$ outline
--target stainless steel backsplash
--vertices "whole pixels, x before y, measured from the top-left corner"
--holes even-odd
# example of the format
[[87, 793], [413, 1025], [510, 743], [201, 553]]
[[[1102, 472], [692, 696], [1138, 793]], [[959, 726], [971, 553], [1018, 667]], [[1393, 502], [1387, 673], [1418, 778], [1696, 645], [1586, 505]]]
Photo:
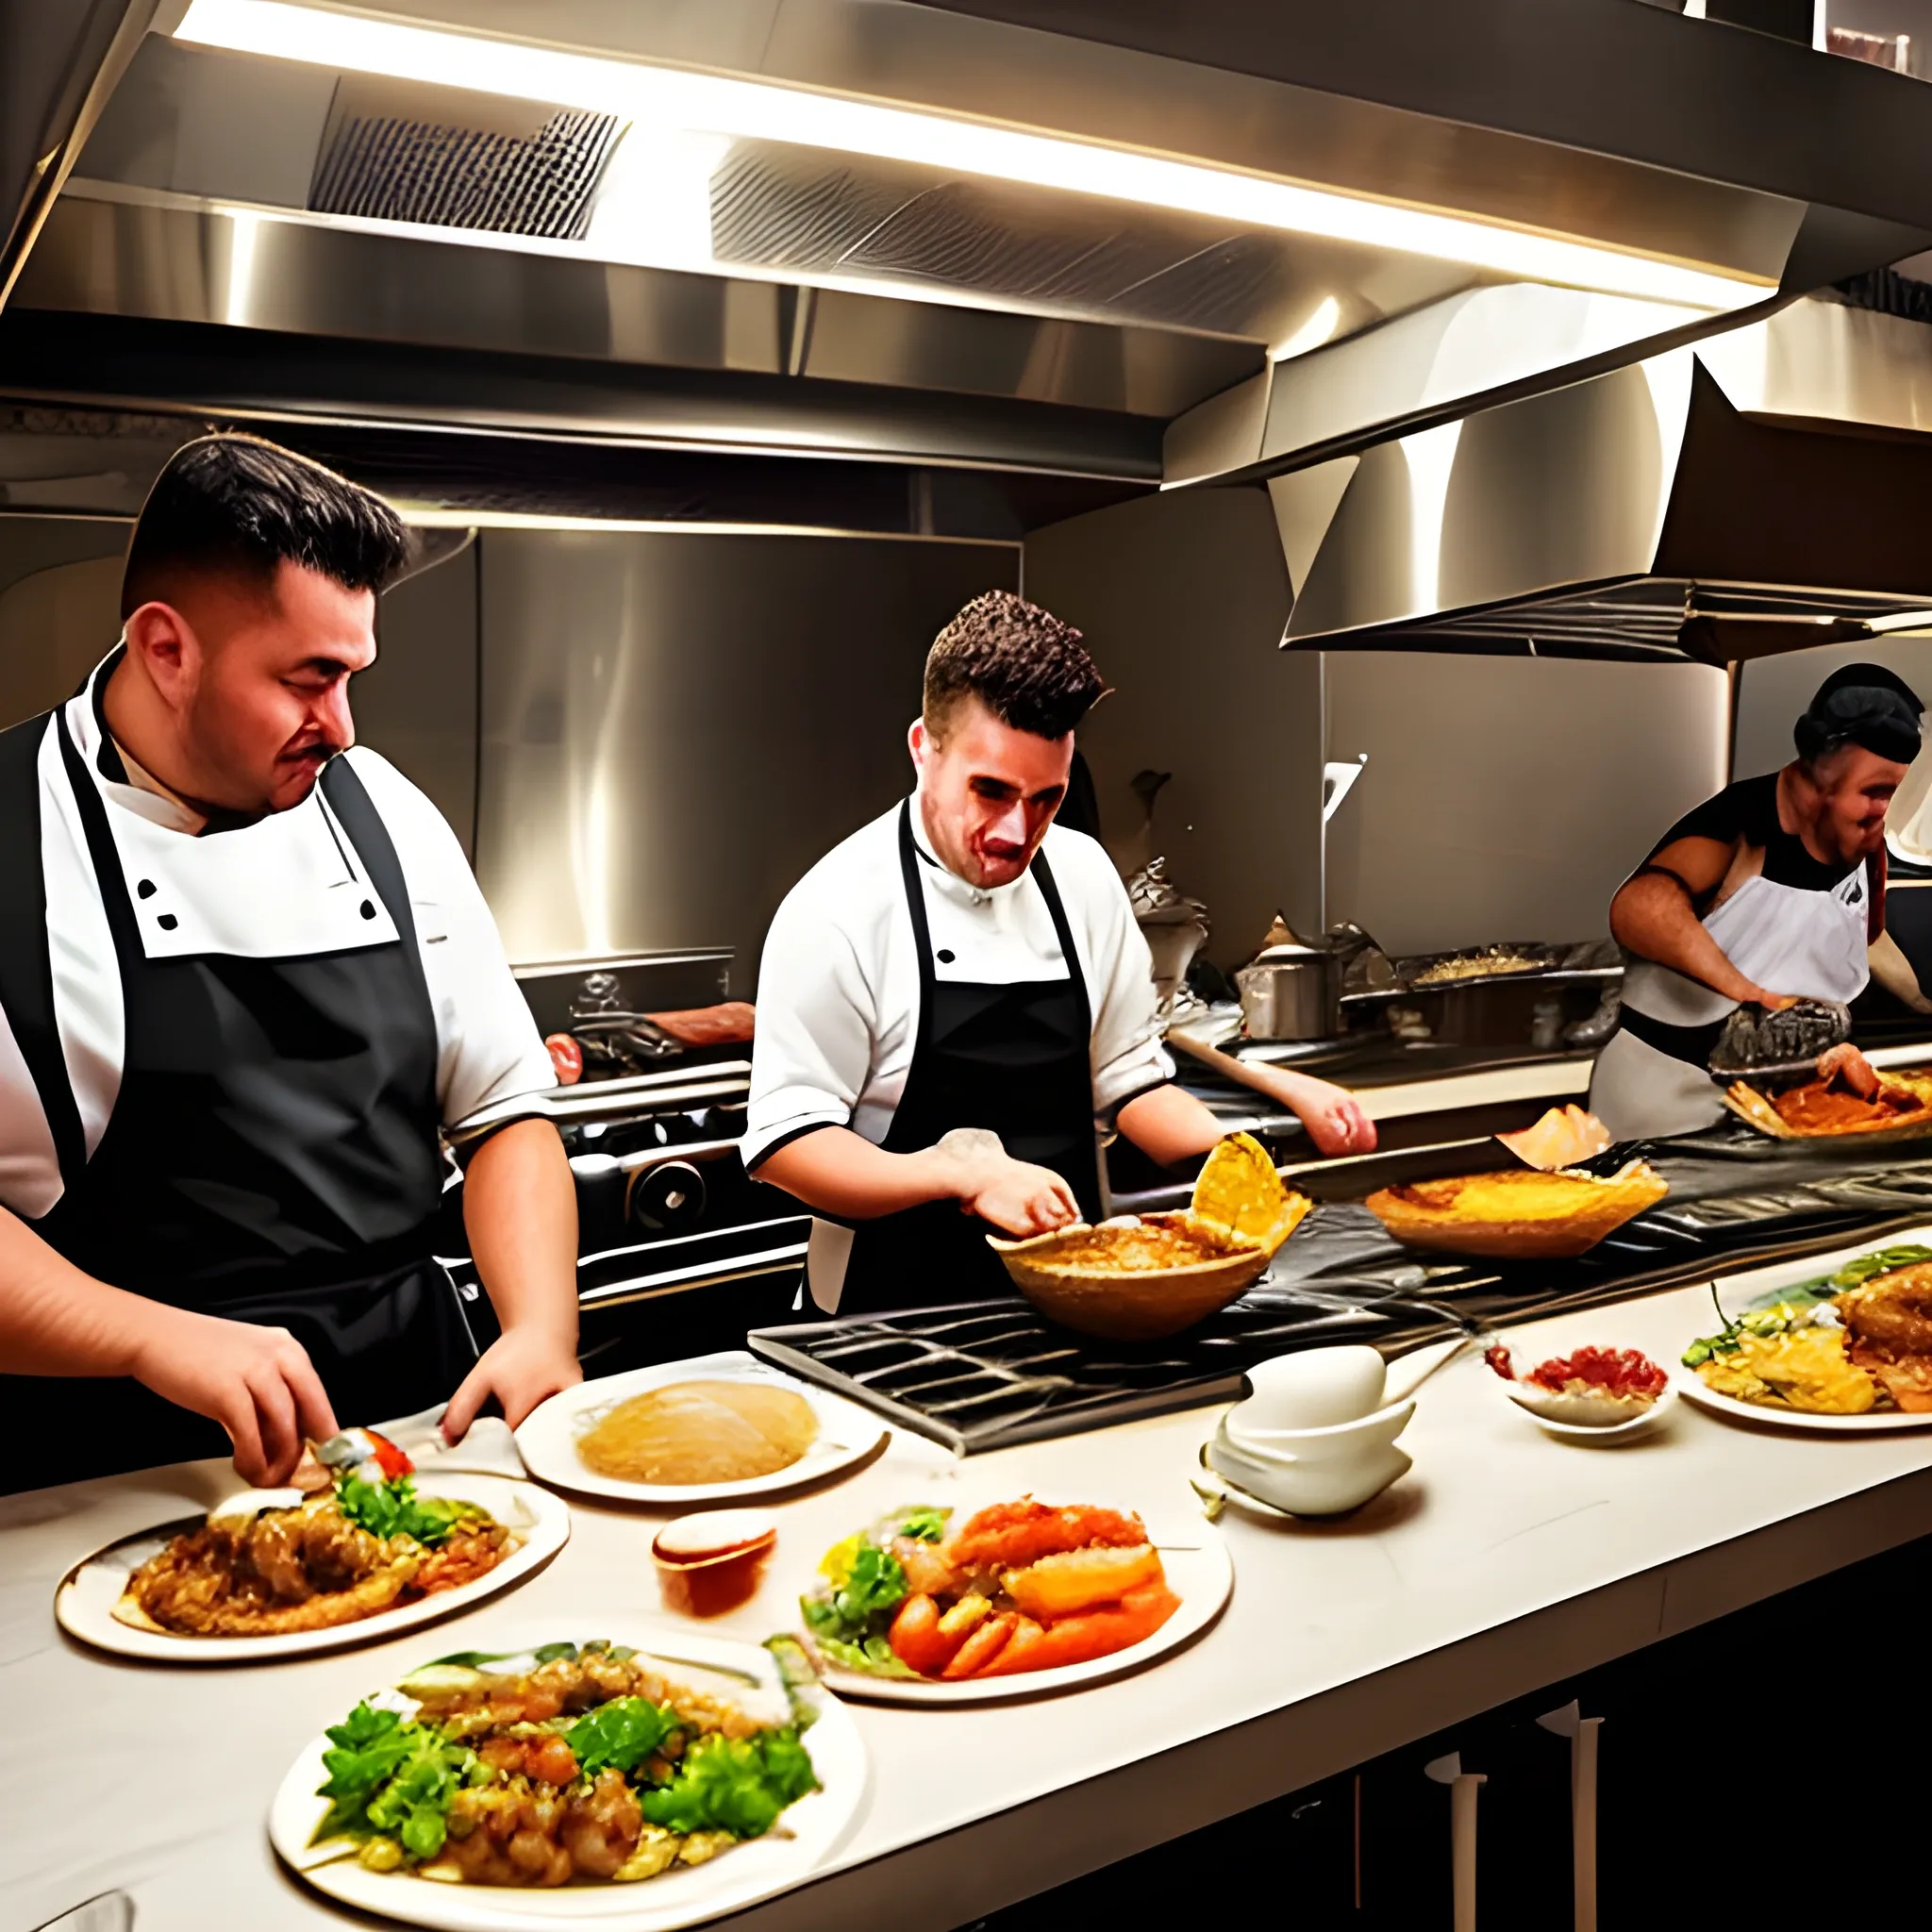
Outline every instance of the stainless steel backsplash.
[[480, 538], [480, 751], [477, 767], [476, 868], [513, 961], [715, 946], [734, 949], [733, 993], [751, 995], [765, 928], [783, 893], [828, 848], [898, 798], [910, 785], [905, 732], [917, 709], [924, 655], [934, 634], [967, 599], [990, 587], [1018, 588], [1019, 549], [1005, 544], [709, 533], [486, 530]]

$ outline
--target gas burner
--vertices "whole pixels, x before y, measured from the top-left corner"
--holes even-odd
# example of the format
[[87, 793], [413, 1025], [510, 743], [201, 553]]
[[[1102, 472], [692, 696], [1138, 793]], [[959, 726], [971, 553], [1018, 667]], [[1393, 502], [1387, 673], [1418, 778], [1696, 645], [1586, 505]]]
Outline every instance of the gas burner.
[[966, 1454], [1231, 1398], [1250, 1363], [1302, 1347], [1361, 1339], [1391, 1354], [1443, 1337], [1537, 1315], [1580, 1311], [1740, 1267], [1823, 1252], [1924, 1222], [1932, 1212], [1932, 1154], [1882, 1162], [1781, 1143], [1729, 1141], [1719, 1136], [1671, 1143], [1651, 1156], [1674, 1188], [1668, 1199], [1574, 1261], [1524, 1263], [1424, 1258], [1392, 1243], [1366, 1208], [1331, 1200], [1307, 1222], [1254, 1290], [1192, 1330], [1162, 1342], [1133, 1346], [1094, 1341], [1051, 1325], [1024, 1300], [1001, 1300], [756, 1330], [748, 1340], [757, 1354]]

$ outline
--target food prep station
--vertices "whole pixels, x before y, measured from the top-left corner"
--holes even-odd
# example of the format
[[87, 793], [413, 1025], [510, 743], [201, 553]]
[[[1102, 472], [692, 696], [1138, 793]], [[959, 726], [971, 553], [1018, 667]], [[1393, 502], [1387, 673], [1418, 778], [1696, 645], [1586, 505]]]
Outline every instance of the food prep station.
[[[1733, 1425], [1680, 1406], [1664, 1439], [1608, 1454], [1551, 1441], [1507, 1407], [1480, 1361], [1465, 1357], [1434, 1379], [1408, 1435], [1417, 1473], [1352, 1522], [1294, 1527], [1228, 1512], [1220, 1523], [1238, 1574], [1232, 1601], [1206, 1637], [1148, 1671], [1078, 1695], [944, 1713], [855, 1706], [873, 1767], [864, 1815], [808, 1886], [748, 1912], [741, 1923], [777, 1929], [878, 1917], [938, 1932], [1335, 1774], [1932, 1530], [1932, 1476], [1920, 1435], [1828, 1441]], [[1, 1685], [22, 1728], [43, 1739], [31, 1770], [15, 1755], [5, 1786], [18, 1862], [0, 1923], [25, 1930], [97, 1890], [127, 1890], [144, 1932], [228, 1924], [330, 1926], [341, 1919], [280, 1871], [262, 1835], [262, 1805], [304, 1738], [426, 1650], [486, 1640], [504, 1605], [420, 1635], [302, 1662], [207, 1671], [129, 1668], [58, 1638], [50, 1622], [54, 1587], [77, 1552], [215, 1500], [226, 1472], [212, 1463], [86, 1484], [0, 1502], [8, 1581]], [[1194, 1409], [957, 1460], [924, 1437], [895, 1429], [881, 1458], [841, 1484], [774, 1506], [780, 1548], [758, 1596], [718, 1627], [755, 1641], [784, 1622], [820, 1551], [871, 1513], [915, 1496], [1035, 1488], [1181, 1510], [1210, 1412]], [[513, 1597], [516, 1619], [592, 1635], [601, 1619], [657, 1609], [647, 1553], [652, 1515], [575, 1500], [570, 1545]], [[165, 1751], [173, 1773], [128, 1806], [106, 1845], [66, 1800], [97, 1762], [78, 1707], [108, 1708], [127, 1763]], [[1710, 1317], [1702, 1285], [1645, 1295], [1617, 1307], [1614, 1338], [1667, 1361]], [[1528, 1348], [1574, 1340], [1578, 1324], [1559, 1315], [1520, 1331]]]
[[[1890, 158], [1932, 141], [1932, 107], [1904, 75], [1781, 41], [1770, 0], [1676, 20], [1669, 1], [1592, 0], [1547, 44], [1486, 0], [1459, 24], [1397, 0], [1374, 35], [1333, 8], [1135, 25], [1106, 6], [804, 0], [639, 12], [617, 48], [605, 9], [562, 0], [550, 31], [594, 53], [958, 119], [997, 96], [1056, 143], [1139, 150], [1524, 236], [1587, 218], [1597, 282], [1160, 204], [747, 125], [711, 181], [667, 145], [663, 234], [642, 220], [612, 125], [469, 228], [352, 144], [365, 116], [515, 147], [528, 116], [499, 65], [373, 78], [312, 40], [293, 58], [216, 30], [251, 7], [90, 1], [83, 42], [40, 49], [62, 76], [18, 222], [0, 231], [0, 611], [54, 642], [0, 669], [9, 719], [68, 689], [145, 479], [205, 421], [256, 425], [403, 502], [422, 567], [384, 600], [384, 655], [357, 716], [443, 811], [473, 859], [541, 1031], [575, 1034], [584, 1073], [543, 1096], [577, 1185], [582, 1362], [592, 1379], [736, 1352], [860, 1410], [883, 1439], [811, 1484], [760, 1499], [777, 1538], [751, 1600], [695, 1623], [661, 1596], [653, 1541], [674, 1510], [571, 1491], [516, 1588], [436, 1624], [293, 1660], [158, 1668], [58, 1628], [56, 1592], [91, 1551], [227, 1496], [233, 1471], [201, 1462], [0, 1497], [0, 1690], [18, 1740], [0, 1772], [0, 1932], [160, 1932], [362, 1924], [289, 1874], [263, 1831], [269, 1797], [321, 1726], [434, 1652], [634, 1624], [752, 1644], [795, 1628], [823, 1552], [890, 1509], [1037, 1493], [1141, 1510], [1171, 1548], [1225, 1548], [1233, 1594], [1188, 1641], [1103, 1682], [962, 1708], [847, 1703], [866, 1765], [851, 1819], [815, 1865], [722, 1922], [774, 1932], [842, 1923], [1016, 1932], [1097, 1911], [1074, 1882], [1167, 1847], [1183, 1869], [1254, 1832], [1238, 1877], [1307, 1874], [1310, 1926], [1474, 1925], [1474, 1783], [1546, 1715], [1535, 1830], [1506, 1824], [1518, 1783], [1495, 1774], [1485, 1924], [1616, 1924], [1655, 1907], [1649, 1870], [1581, 1873], [1596, 1826], [1593, 1721], [1641, 1659], [1738, 1631], [1740, 1619], [1932, 1533], [1932, 1428], [1822, 1438], [1674, 1401], [1641, 1441], [1563, 1441], [1512, 1404], [1480, 1349], [1634, 1348], [1670, 1370], [1724, 1308], [1889, 1241], [1932, 1241], [1932, 1144], [1784, 1143], [1737, 1122], [1641, 1149], [1670, 1192], [1575, 1259], [1483, 1261], [1401, 1247], [1362, 1203], [1374, 1191], [1506, 1165], [1494, 1139], [1585, 1094], [1623, 969], [1609, 943], [1494, 938], [1591, 931], [1641, 841], [1751, 758], [1750, 730], [1790, 714], [1780, 653], [1924, 642], [1932, 191]], [[1079, 613], [1119, 690], [1083, 740], [1118, 866], [1203, 892], [1229, 968], [1274, 920], [1347, 951], [1295, 1038], [1244, 1038], [1226, 973], [1204, 973], [1172, 1022], [1179, 1081], [1317, 1204], [1251, 1290], [1178, 1336], [1125, 1344], [1069, 1334], [1025, 1302], [815, 1319], [798, 1289], [809, 1218], [742, 1168], [749, 1038], [684, 1039], [658, 1021], [741, 1009], [778, 894], [827, 845], [899, 792], [913, 641], [990, 584]], [[1364, 1343], [1417, 1398], [1400, 1478], [1348, 1513], [1294, 1517], [1228, 1494], [1205, 1452], [1258, 1363]], [[1241, 1065], [1313, 1072], [1358, 1094], [1380, 1150], [1328, 1161]], [[441, 1262], [478, 1348], [494, 1331], [462, 1231], [459, 1158], [489, 1112], [455, 1130]], [[1932, 1065], [1932, 1024], [1874, 995], [1856, 1019], [1875, 1067]], [[1894, 856], [1899, 942], [1932, 988], [1932, 855]], [[1183, 1208], [1190, 1182], [1113, 1143], [1104, 1158], [1114, 1210]], [[1627, 1842], [1669, 1850], [1632, 1752], [1602, 1791]], [[469, 26], [450, 0], [351, 8], [363, 25]], [[1498, 804], [1499, 721], [1513, 717], [1537, 776]], [[1795, 125], [1873, 128], [1824, 166], [1788, 139]], [[1363, 1789], [1393, 1802], [1403, 1836], [1363, 1839]], [[1601, 791], [1591, 819], [1564, 807], [1569, 758]], [[1368, 968], [1356, 917], [1403, 941]], [[1493, 948], [1508, 970], [1437, 971]]]

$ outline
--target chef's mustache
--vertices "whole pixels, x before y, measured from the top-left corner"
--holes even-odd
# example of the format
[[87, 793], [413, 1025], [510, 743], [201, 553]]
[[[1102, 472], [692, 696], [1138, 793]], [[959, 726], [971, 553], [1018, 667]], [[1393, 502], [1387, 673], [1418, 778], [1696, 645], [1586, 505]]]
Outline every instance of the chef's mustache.
[[347, 747], [326, 741], [321, 741], [283, 754], [285, 759], [291, 762], [303, 761], [314, 763], [319, 769]]

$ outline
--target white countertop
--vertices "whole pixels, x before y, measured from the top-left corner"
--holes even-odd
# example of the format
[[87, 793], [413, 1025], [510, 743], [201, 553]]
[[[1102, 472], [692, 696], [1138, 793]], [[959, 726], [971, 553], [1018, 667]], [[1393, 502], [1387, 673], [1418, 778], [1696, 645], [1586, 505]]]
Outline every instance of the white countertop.
[[[851, 1840], [811, 1886], [742, 1915], [762, 1932], [890, 1919], [896, 1932], [939, 1932], [1133, 1851], [1280, 1794], [1516, 1696], [1932, 1528], [1932, 1432], [1831, 1438], [1725, 1424], [1681, 1402], [1660, 1435], [1610, 1451], [1556, 1441], [1538, 1431], [1469, 1356], [1429, 1382], [1407, 1437], [1415, 1471], [1354, 1518], [1322, 1525], [1222, 1519], [1238, 1578], [1226, 1614], [1196, 1643], [1141, 1674], [1058, 1698], [950, 1710], [855, 1707], [874, 1764], [873, 1790]], [[303, 1742], [423, 1657], [490, 1643], [492, 1618], [553, 1612], [558, 1637], [592, 1637], [608, 1612], [656, 1607], [648, 1514], [576, 1505], [574, 1540], [548, 1570], [496, 1603], [406, 1640], [273, 1668], [169, 1669], [121, 1664], [67, 1641], [50, 1613], [56, 1580], [92, 1548], [233, 1489], [222, 1465], [200, 1464], [0, 1499], [0, 1699], [9, 1742], [0, 1760], [0, 1932], [24, 1932], [97, 1891], [121, 1886], [138, 1902], [138, 1932], [351, 1924], [279, 1872], [262, 1829], [268, 1799]], [[779, 1505], [780, 1546], [758, 1599], [713, 1627], [757, 1639], [787, 1624], [793, 1595], [824, 1546], [887, 1509], [925, 1495], [1042, 1492], [1176, 1509], [1215, 1410], [1206, 1409], [955, 1462], [928, 1442], [896, 1434], [880, 1460], [821, 1492]], [[1666, 1362], [1711, 1321], [1707, 1291], [1689, 1289], [1523, 1329], [1536, 1352], [1587, 1342], [1639, 1346]]]

